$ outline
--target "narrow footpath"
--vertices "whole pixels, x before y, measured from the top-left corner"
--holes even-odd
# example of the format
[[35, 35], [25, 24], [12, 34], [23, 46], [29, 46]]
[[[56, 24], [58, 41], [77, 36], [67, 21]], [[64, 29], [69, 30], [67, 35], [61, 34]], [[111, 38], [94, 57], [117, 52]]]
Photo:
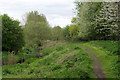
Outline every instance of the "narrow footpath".
[[99, 62], [95, 56], [93, 54], [91, 50], [85, 47], [83, 47], [86, 51], [90, 53], [90, 54], [93, 59], [94, 66], [93, 73], [97, 76], [98, 80], [106, 80], [105, 77], [105, 76], [101, 68], [101, 66]]

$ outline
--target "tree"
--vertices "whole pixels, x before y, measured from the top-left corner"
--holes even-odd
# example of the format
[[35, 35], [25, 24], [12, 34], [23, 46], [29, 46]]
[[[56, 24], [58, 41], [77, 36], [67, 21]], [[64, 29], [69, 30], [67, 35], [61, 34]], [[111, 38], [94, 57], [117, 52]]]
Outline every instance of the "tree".
[[12, 19], [13, 18], [10, 18], [7, 14], [3, 14], [5, 15], [2, 15], [2, 50], [5, 51], [16, 51], [21, 49], [24, 45], [24, 41], [23, 30], [21, 26], [19, 26], [20, 22]]
[[54, 40], [63, 40], [63, 31], [61, 27], [59, 26], [55, 26], [52, 30], [53, 41]]
[[108, 3], [104, 2], [103, 1], [102, 9], [98, 12], [101, 14], [96, 15], [96, 19], [97, 23], [96, 21], [97, 25], [96, 30], [98, 37], [99, 35], [98, 39], [102, 39], [106, 40], [110, 39], [108, 40], [118, 40], [118, 34], [119, 36], [118, 32], [119, 34], [118, 21], [118, 17], [119, 19], [118, 14], [118, 3], [112, 2], [113, 3], [107, 2]]
[[65, 40], [69, 41], [73, 40], [71, 41], [75, 41], [79, 40], [79, 35], [78, 37], [79, 32], [79, 28], [78, 25], [73, 25], [75, 24], [69, 26], [67, 25], [63, 30], [63, 35]]
[[72, 21], [74, 25], [75, 24], [79, 26], [79, 34], [78, 34], [81, 39], [89, 40], [93, 40], [97, 39], [102, 40], [115, 40], [119, 39], [117, 38], [119, 34], [120, 31], [118, 27], [118, 3], [116, 2], [108, 3], [110, 2], [83, 2], [77, 1], [75, 2], [76, 6], [77, 14], [76, 18], [73, 17]]
[[73, 41], [79, 40], [79, 35], [78, 37], [79, 31], [79, 27], [76, 25], [71, 25], [69, 29], [69, 33], [71, 38], [72, 38], [72, 42]]
[[51, 28], [50, 28], [45, 16], [43, 14], [39, 14], [37, 11], [33, 11], [29, 13], [28, 14], [26, 22], [24, 31], [25, 35], [25, 38], [27, 45], [34, 46], [32, 45], [37, 44], [39, 46], [41, 46], [44, 40], [51, 39]]
[[74, 22], [74, 24], [77, 23], [75, 24], [79, 26], [79, 34], [78, 35], [81, 39], [86, 40], [91, 40], [95, 39], [96, 34], [95, 33], [96, 22], [95, 19], [96, 14], [98, 14], [99, 9], [100, 11], [101, 6], [101, 2], [82, 2], [79, 1], [75, 2], [76, 6], [77, 14], [76, 18]]
[[71, 27], [67, 25], [64, 29], [63, 27], [63, 35], [65, 40], [71, 40], [69, 28]]

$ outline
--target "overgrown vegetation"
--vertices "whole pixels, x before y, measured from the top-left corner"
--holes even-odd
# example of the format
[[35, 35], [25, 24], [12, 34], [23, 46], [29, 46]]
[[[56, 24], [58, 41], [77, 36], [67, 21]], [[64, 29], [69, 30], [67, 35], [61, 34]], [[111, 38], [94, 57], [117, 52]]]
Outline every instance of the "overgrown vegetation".
[[[39, 58], [30, 58], [23, 63], [15, 64], [16, 65], [6, 66], [8, 65], [3, 66], [3, 77], [6, 78], [10, 77], [13, 78], [24, 78], [24, 77], [28, 78], [33, 77], [33, 78], [37, 77], [42, 78], [87, 78], [94, 77], [96, 76], [92, 73], [93, 65], [92, 60], [88, 53], [87, 53], [76, 43], [71, 43], [67, 45], [67, 43], [62, 43], [62, 45], [61, 46], [57, 45], [55, 46], [49, 47], [46, 49], [41, 50], [39, 54], [45, 54], [47, 55]], [[71, 47], [72, 45], [72, 49]]]
[[73, 23], [70, 25], [65, 26], [67, 27], [62, 28], [59, 26], [55, 26], [54, 28], [50, 27], [50, 26], [44, 14], [39, 14], [38, 11], [33, 11], [29, 12], [25, 18], [25, 23], [24, 27], [20, 26], [19, 27], [20, 22], [11, 18], [6, 14], [0, 16], [1, 19], [2, 17], [2, 33], [3, 39], [0, 35], [0, 38], [2, 38], [2, 61], [3, 69], [3, 78], [86, 78], [97, 78], [95, 74], [93, 72], [93, 60], [89, 53], [84, 49], [84, 46], [90, 49], [99, 61], [101, 65], [102, 70], [105, 75], [105, 78], [120, 78], [120, 60], [119, 62], [118, 57], [120, 54], [119, 46], [120, 47], [118, 36], [119, 36], [120, 29], [119, 29], [117, 24], [118, 18], [118, 3], [93, 2], [81, 2], [77, 1], [75, 2], [74, 2], [76, 6], [76, 17], [73, 17], [71, 21]]
[[[82, 46], [83, 45], [91, 49], [96, 57], [99, 59], [102, 68], [105, 73], [106, 78], [118, 78], [118, 76], [117, 76], [119, 73], [117, 69], [118, 69], [118, 65], [116, 65], [116, 58], [117, 58], [116, 54], [110, 52], [109, 50], [111, 50], [111, 47], [107, 46], [106, 49], [103, 49], [106, 44], [111, 45], [112, 42], [113, 47], [113, 51], [115, 47], [117, 42], [107, 41], [92, 41], [90, 42], [82, 42], [78, 43], [74, 42], [58, 42], [55, 44], [61, 44], [61, 46], [59, 45], [48, 47], [40, 51], [39, 54], [42, 55], [44, 54], [45, 55], [38, 58], [37, 57], [33, 57], [26, 59], [24, 63], [20, 63], [12, 65], [4, 65], [3, 68], [3, 77], [6, 78], [31, 78], [29, 77], [38, 78], [96, 78], [95, 74], [92, 73], [93, 67], [93, 63], [92, 58], [91, 58], [89, 53], [86, 52]], [[21, 57], [19, 56], [18, 56], [19, 58]]]

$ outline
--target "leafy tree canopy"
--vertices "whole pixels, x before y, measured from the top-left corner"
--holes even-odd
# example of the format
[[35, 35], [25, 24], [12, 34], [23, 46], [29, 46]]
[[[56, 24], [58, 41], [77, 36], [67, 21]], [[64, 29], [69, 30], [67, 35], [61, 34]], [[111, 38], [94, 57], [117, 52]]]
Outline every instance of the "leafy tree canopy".
[[2, 16], [2, 50], [5, 51], [15, 51], [19, 50], [23, 47], [24, 43], [24, 41], [23, 30], [21, 26], [19, 26], [20, 22], [11, 18], [6, 14], [5, 14], [3, 15]]

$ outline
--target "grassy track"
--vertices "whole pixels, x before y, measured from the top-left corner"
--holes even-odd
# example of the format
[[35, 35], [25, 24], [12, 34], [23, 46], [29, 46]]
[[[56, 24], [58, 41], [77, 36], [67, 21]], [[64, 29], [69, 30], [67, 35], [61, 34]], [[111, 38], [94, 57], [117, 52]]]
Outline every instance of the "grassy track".
[[[82, 44], [86, 47], [89, 48], [99, 61], [101, 65], [102, 69], [104, 72], [106, 78], [117, 78], [117, 75], [115, 74], [113, 69], [115, 65], [114, 66], [114, 62], [118, 59], [118, 56], [113, 54], [110, 54], [110, 51], [107, 50], [102, 48], [102, 46], [100, 47], [101, 46], [97, 47], [99, 46], [94, 44], [96, 43], [95, 41], [93, 46], [92, 44], [88, 43]], [[114, 45], [113, 44], [113, 46], [114, 46]], [[110, 47], [111, 47], [111, 46], [110, 45]], [[113, 49], [114, 49], [114, 48], [113, 47]]]
[[[117, 77], [115, 73], [114, 75], [113, 64], [114, 60], [118, 57], [117, 56], [112, 54], [110, 56], [109, 54], [108, 47], [107, 49], [103, 49], [100, 47], [96, 43], [96, 42], [78, 42], [80, 43], [74, 42], [54, 42], [54, 45], [48, 46], [47, 44], [47, 48], [46, 46], [43, 47], [46, 47], [45, 49], [41, 50], [39, 54], [45, 54], [45, 56], [38, 58], [35, 57], [27, 59], [24, 63], [12, 65], [4, 65], [3, 68], [3, 78], [39, 78], [97, 78], [93, 72], [93, 60], [89, 53], [87, 51], [86, 52], [82, 46], [89, 48], [99, 61], [101, 65], [102, 70], [104, 71], [106, 79], [107, 78], [115, 78]], [[100, 43], [98, 40], [97, 42]], [[94, 43], [94, 45], [92, 44]]]

